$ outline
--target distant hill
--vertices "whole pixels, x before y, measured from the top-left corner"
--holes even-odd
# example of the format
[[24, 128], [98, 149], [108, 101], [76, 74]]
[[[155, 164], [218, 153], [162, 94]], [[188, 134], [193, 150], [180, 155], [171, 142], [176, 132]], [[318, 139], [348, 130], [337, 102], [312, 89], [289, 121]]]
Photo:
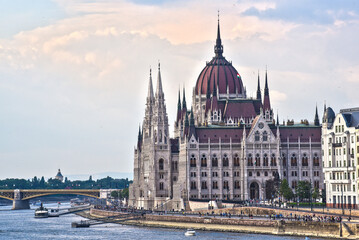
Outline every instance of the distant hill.
[[129, 178], [127, 179], [132, 180], [133, 178], [133, 173], [121, 172], [105, 172], [101, 173], [88, 174], [70, 175], [66, 175], [65, 173], [64, 177], [66, 177], [70, 180], [88, 180], [90, 175], [91, 175], [93, 180], [95, 180], [105, 178], [108, 176], [114, 178], [114, 179], [118, 179], [125, 178], [123, 179]]

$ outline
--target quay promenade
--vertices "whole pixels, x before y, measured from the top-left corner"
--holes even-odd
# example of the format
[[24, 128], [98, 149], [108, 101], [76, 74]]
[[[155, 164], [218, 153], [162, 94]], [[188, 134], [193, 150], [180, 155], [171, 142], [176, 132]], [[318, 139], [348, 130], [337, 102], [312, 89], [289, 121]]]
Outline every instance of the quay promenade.
[[[181, 229], [193, 228], [197, 230], [247, 233], [270, 234], [275, 235], [302, 236], [326, 238], [341, 239], [356, 239], [359, 234], [359, 224], [355, 218], [349, 222], [346, 218], [342, 218], [338, 216], [325, 214], [299, 212], [288, 210], [280, 210], [281, 212], [271, 209], [255, 207], [240, 207], [231, 209], [220, 209], [216, 211], [188, 212], [169, 212], [169, 211], [146, 213], [138, 220], [125, 221], [121, 224], [131, 225], [153, 227], [159, 227]], [[122, 212], [92, 208], [88, 214], [80, 214], [88, 218], [95, 218], [107, 216], [112, 216], [120, 214]]]

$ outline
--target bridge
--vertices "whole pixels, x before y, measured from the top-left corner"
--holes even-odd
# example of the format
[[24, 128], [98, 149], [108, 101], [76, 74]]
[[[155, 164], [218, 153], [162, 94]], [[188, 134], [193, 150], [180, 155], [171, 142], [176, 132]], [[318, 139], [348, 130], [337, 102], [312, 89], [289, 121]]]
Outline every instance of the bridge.
[[80, 195], [97, 198], [101, 198], [100, 197], [102, 191], [106, 192], [106, 189], [102, 190], [103, 189], [26, 189], [22, 190], [18, 189], [12, 190], [0, 190], [0, 198], [7, 199], [13, 201], [13, 205], [12, 210], [25, 209], [30, 209], [29, 200], [30, 199], [43, 196], [52, 195], [57, 195], [62, 194], [60, 195], [69, 194]]

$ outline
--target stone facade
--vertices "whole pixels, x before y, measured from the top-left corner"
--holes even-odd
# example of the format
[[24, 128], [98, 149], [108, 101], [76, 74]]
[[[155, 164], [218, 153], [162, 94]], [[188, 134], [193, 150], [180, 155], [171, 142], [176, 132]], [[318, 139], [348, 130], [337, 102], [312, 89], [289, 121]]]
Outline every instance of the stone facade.
[[219, 24], [214, 56], [200, 74], [193, 92], [191, 109], [187, 109], [187, 105], [184, 90], [183, 96], [178, 98], [177, 115], [174, 126], [174, 138], [169, 138], [168, 120], [162, 85], [162, 81], [159, 67], [156, 94], [153, 95], [152, 76], [150, 76], [145, 115], [142, 127], [139, 131], [137, 144], [134, 155], [134, 180], [130, 188], [129, 204], [137, 208], [154, 209], [188, 209], [188, 200], [197, 200], [208, 201], [212, 199], [228, 201], [263, 200], [273, 197], [268, 195], [271, 180], [286, 178], [294, 191], [298, 181], [310, 181], [315, 188], [322, 189], [321, 130], [317, 111], [313, 125], [304, 119], [299, 125], [291, 121], [281, 124], [274, 117], [270, 102], [267, 71], [265, 75], [265, 84], [263, 100], [258, 76], [257, 98], [248, 98], [240, 74], [223, 56], [223, 47], [221, 42]]
[[327, 205], [331, 207], [344, 208], [357, 208], [358, 204], [358, 173], [357, 168], [359, 168], [359, 146], [358, 148], [359, 140], [358, 130], [359, 128], [359, 108], [343, 109], [336, 115], [332, 109], [329, 106], [325, 111], [322, 128], [322, 138], [323, 160], [324, 164], [323, 168], [325, 179], [325, 183], [327, 199]]

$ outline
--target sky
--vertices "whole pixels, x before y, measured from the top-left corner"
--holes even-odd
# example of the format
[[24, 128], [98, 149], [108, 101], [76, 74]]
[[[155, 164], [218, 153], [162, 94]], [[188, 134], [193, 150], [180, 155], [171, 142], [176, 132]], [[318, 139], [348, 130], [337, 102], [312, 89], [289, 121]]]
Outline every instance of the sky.
[[298, 1], [270, 0], [266, 1], [232, 0], [215, 1], [141, 0], [11, 0], [0, 0], [0, 178], [31, 178], [35, 176], [54, 177], [59, 167], [64, 176], [110, 172], [133, 172], [133, 153], [137, 138], [138, 128], [143, 120], [150, 67], [156, 84], [158, 62], [161, 62], [161, 73], [171, 133], [176, 112], [178, 89], [186, 88], [187, 104], [191, 103], [192, 91], [200, 72], [214, 55], [213, 48], [215, 43], [217, 24], [217, 11], [220, 11], [221, 34], [225, 57], [230, 60], [241, 75], [249, 96], [255, 96], [258, 70], [264, 87], [264, 75], [267, 67], [271, 102], [274, 112], [279, 114], [280, 121], [293, 119], [298, 123], [302, 118], [313, 122], [316, 104], [321, 118], [324, 102], [336, 112], [343, 108], [358, 107], [359, 71], [359, 3], [355, 1], [302, 0]]

